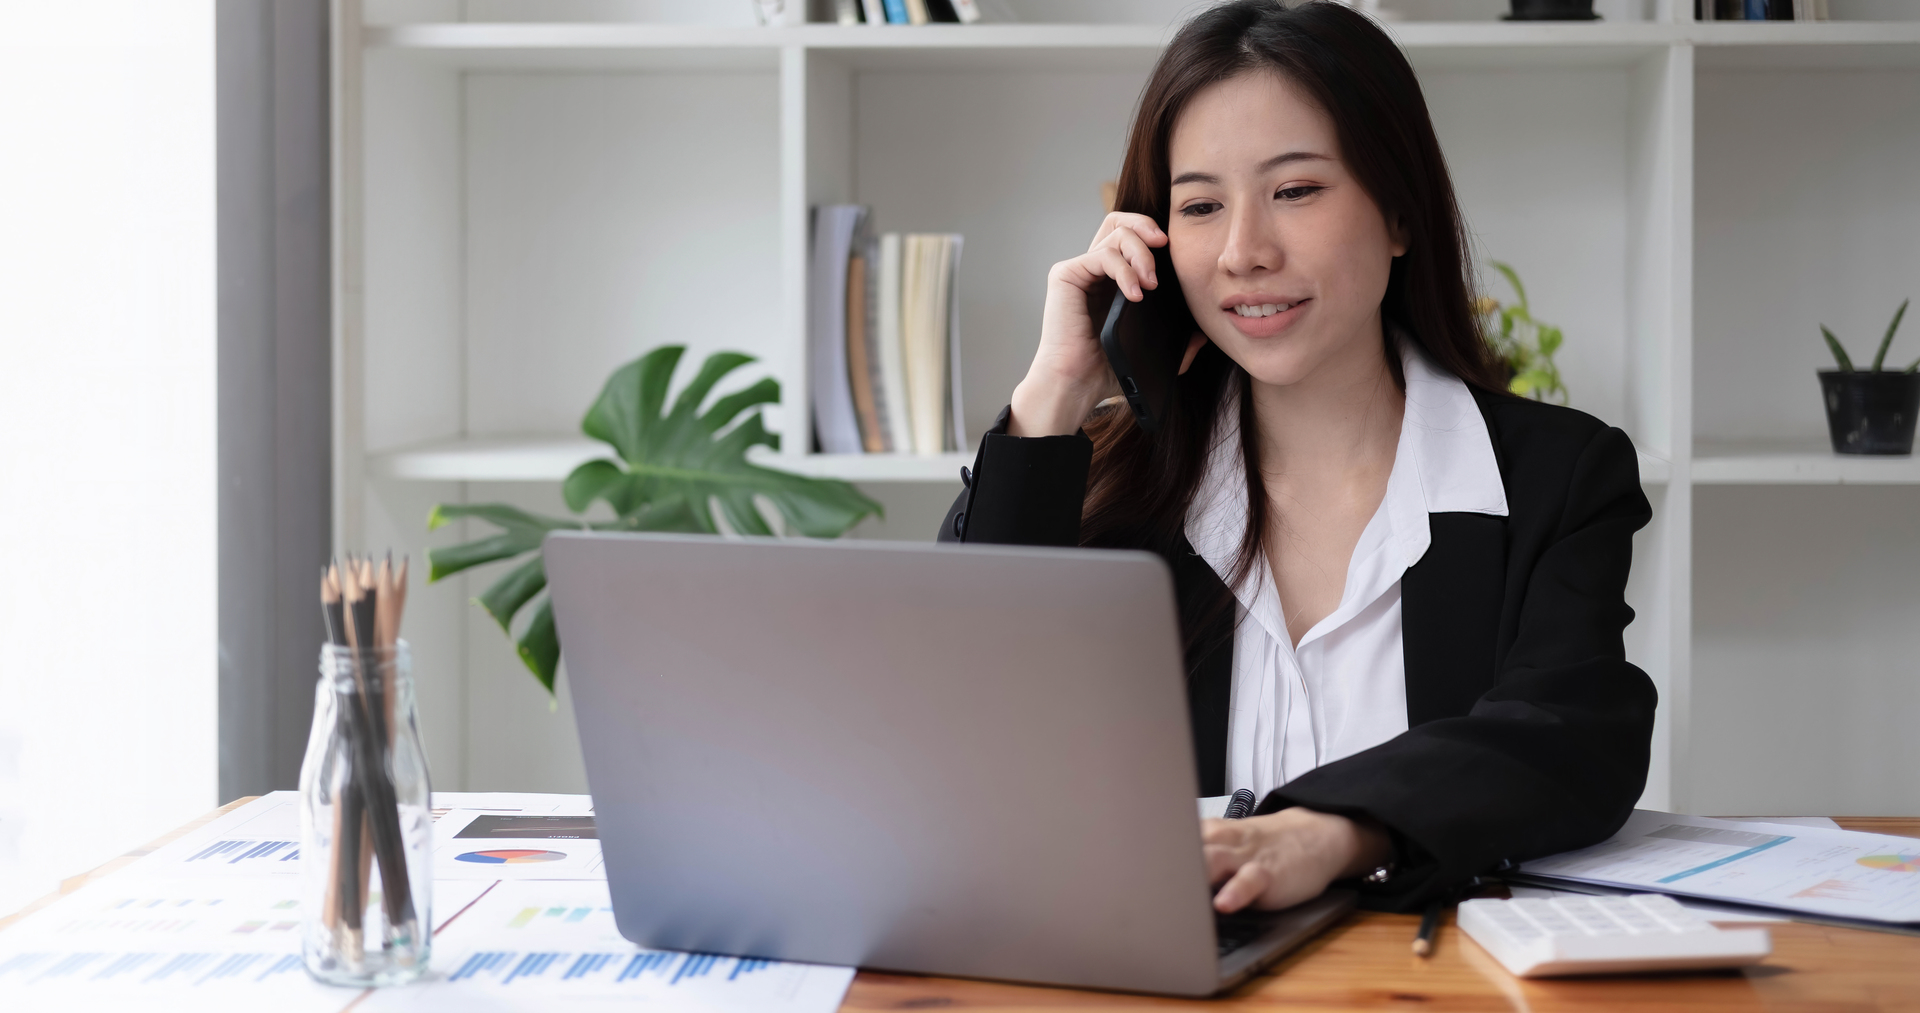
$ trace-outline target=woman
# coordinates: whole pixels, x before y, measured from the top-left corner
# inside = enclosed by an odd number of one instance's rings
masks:
[[[1631,535],[1651,518],[1628,438],[1587,415],[1510,396],[1473,318],[1457,202],[1413,70],[1391,40],[1367,19],[1337,4],[1236,0],[1198,15],[1172,41],[1145,88],[1110,213],[1087,253],[1052,267],[1035,361],[983,444],[942,540],[1143,548],[1163,555],[1176,576],[1201,795],[1251,788],[1262,800],[1251,819],[1206,821],[1202,834],[1219,910],[1288,907],[1350,878],[1376,906],[1405,907],[1441,897],[1499,864],[1597,843],[1621,825],[1644,786],[1656,693],[1646,675],[1623,659]],[[1144,433],[1121,404],[1086,310],[1087,292],[1107,279],[1133,300],[1176,280],[1193,321],[1175,394],[1159,433]],[[1177,278],[1156,277],[1153,248],[1165,245]]]

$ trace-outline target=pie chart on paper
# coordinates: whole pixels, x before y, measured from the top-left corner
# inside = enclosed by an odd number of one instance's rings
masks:
[[[1920,854],[1886,854],[1862,857],[1857,860],[1857,864],[1868,868],[1896,872],[1920,872]]]
[[[532,864],[564,860],[568,855],[558,851],[534,849],[496,849],[464,853],[456,856],[456,861],[481,864]]]

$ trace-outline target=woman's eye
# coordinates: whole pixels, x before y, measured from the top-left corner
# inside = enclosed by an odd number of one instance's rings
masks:
[[[1217,212],[1222,206],[1216,202],[1198,202],[1181,208],[1181,215],[1191,218],[1205,217]]]
[[[1277,199],[1289,201],[1296,201],[1312,195],[1319,192],[1324,187],[1316,186],[1299,186],[1280,189],[1275,195]]]

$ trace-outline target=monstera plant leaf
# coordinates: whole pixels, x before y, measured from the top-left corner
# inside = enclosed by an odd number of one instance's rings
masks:
[[[835,538],[881,507],[844,481],[809,478],[747,462],[746,451],[756,444],[778,449],[778,436],[765,429],[759,408],[779,401],[779,383],[768,377],[702,407],[723,377],[754,359],[733,351],[712,354],[668,406],[671,379],[686,348],[666,345],[615,371],[584,418],[582,431],[609,444],[617,455],[579,465],[565,480],[562,493],[569,509],[583,515],[595,501],[604,501],[616,516],[610,520],[546,517],[502,504],[439,504],[429,514],[430,531],[461,517],[485,521],[499,530],[485,538],[427,551],[431,582],[478,565],[533,554],[474,599],[512,638],[515,617],[538,599],[516,642],[521,659],[551,694],[561,653],[546,587],[541,541],[551,530],[666,531],[718,534],[725,527],[742,534],[774,534],[760,506],[768,503],[795,532],[814,537]]]

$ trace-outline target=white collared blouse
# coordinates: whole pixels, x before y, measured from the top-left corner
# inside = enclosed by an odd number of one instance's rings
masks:
[[[1384,498],[1355,544],[1339,606],[1293,644],[1269,566],[1263,557],[1233,591],[1237,601],[1227,749],[1227,789],[1249,788],[1259,797],[1312,769],[1382,743],[1407,730],[1400,577],[1429,549],[1431,512],[1467,512],[1507,516],[1506,494],[1484,418],[1465,383],[1428,361],[1410,341],[1401,341],[1407,405]],[[1224,404],[1215,442],[1184,528],[1192,547],[1224,580],[1231,572],[1247,524],[1246,485],[1236,403]]]

